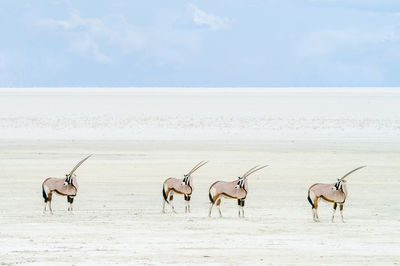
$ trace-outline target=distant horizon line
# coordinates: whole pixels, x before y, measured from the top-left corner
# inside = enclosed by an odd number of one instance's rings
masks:
[[[0,89],[78,89],[82,88],[89,89],[94,88],[92,89],[103,88],[119,88],[124,89],[137,88],[163,89],[173,88],[180,89],[178,88],[187,89],[201,89],[205,88],[210,89],[244,89],[249,88],[249,89],[253,88],[258,89],[269,89],[267,88],[275,89],[280,88],[284,89],[307,88],[324,88],[328,89],[347,88],[381,88],[393,88],[397,89],[400,88],[400,83],[399,86],[35,86],[1,87],[0,85]]]

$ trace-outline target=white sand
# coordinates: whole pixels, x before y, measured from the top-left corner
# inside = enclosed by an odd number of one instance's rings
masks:
[[[23,91],[20,103],[15,93],[6,100],[0,96],[0,129],[8,134],[0,142],[0,184],[1,188],[0,215],[0,262],[4,264],[60,265],[143,264],[229,264],[255,264],[348,265],[361,264],[390,265],[400,263],[400,171],[399,112],[399,93],[386,91],[359,103],[358,96],[352,102],[360,108],[347,109],[347,118],[354,121],[338,129],[328,122],[346,115],[341,105],[329,110],[325,108],[331,100],[328,96],[322,106],[311,99],[310,113],[293,110],[279,116],[285,123],[275,136],[272,130],[250,124],[247,128],[240,128],[241,123],[236,120],[224,126],[219,124],[198,126],[188,123],[183,130],[154,122],[153,117],[175,117],[180,122],[183,116],[179,108],[163,112],[145,108],[152,99],[145,98],[140,114],[128,109],[116,112],[111,106],[102,114],[100,106],[86,114],[83,109],[84,104],[75,106],[75,113],[85,118],[118,113],[132,115],[143,130],[142,134],[127,138],[135,128],[132,123],[115,130],[94,119],[96,140],[86,140],[89,129],[73,123],[64,126],[77,140],[63,140],[62,130],[49,124],[34,121],[54,121],[62,117],[72,117],[74,111],[62,111],[47,116],[44,106],[53,102],[41,97],[37,112],[33,106],[30,110],[11,112],[6,106],[34,105],[32,98]],[[335,223],[330,223],[331,205],[322,203],[319,211],[321,223],[312,222],[311,209],[306,197],[308,186],[316,182],[331,182],[353,168],[365,164],[369,166],[349,177],[349,196],[344,209],[346,223],[341,223],[338,215]],[[271,166],[249,177],[249,192],[245,208],[246,219],[237,218],[236,201],[224,200],[222,206],[224,218],[207,218],[208,206],[208,187],[214,180],[232,180],[252,166],[265,163]],[[95,154],[78,171],[79,190],[73,215],[66,213],[67,203],[65,198],[59,197],[54,198],[54,215],[42,215],[41,181],[48,176],[61,176],[71,168],[75,162],[90,152]],[[168,176],[180,177],[197,162],[204,159],[211,162],[195,173],[195,189],[192,199],[192,214],[184,214],[183,198],[177,196],[175,202],[178,214],[161,214],[161,183]],[[211,118],[207,113],[220,108],[224,120],[241,116],[235,111],[242,94],[233,97],[230,103],[219,102],[212,104],[209,110],[205,106],[214,99],[212,94],[198,100],[203,107],[196,106],[190,116],[195,123],[201,123],[201,117]],[[298,126],[305,135],[290,129],[289,117],[303,117],[311,119],[320,116],[326,129]],[[263,110],[263,100],[250,93],[246,102],[247,116],[270,117]],[[266,101],[278,105],[285,102],[283,95],[262,95]],[[150,120],[149,130],[139,118],[157,112]],[[185,132],[195,132],[199,128],[209,136],[185,136]],[[112,102],[123,109],[123,96]],[[348,99],[351,95],[335,91],[340,99]],[[68,102],[49,96],[59,100],[58,104],[62,110]],[[39,140],[29,140],[29,132],[34,132]],[[161,96],[155,99],[163,106],[168,105]],[[376,121],[362,126],[358,127],[358,121]],[[27,112],[33,119],[32,124],[26,123]],[[381,119],[375,109],[382,104]],[[3,122],[13,115],[17,122]],[[79,93],[72,96],[73,101],[83,96]],[[380,127],[374,127],[382,121],[390,121]],[[305,101],[293,102],[300,108]],[[179,95],[187,100],[195,101],[192,97]],[[99,104],[95,101],[86,104],[90,107]],[[109,137],[112,131],[116,136],[115,140]],[[107,102],[107,95],[98,99]],[[103,128],[110,130],[102,136]],[[322,99],[319,91],[315,97]],[[354,139],[358,132],[361,137]]]

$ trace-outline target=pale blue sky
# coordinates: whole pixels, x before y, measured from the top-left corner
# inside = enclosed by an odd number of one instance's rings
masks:
[[[45,1],[3,0],[0,4],[0,87],[41,87],[80,86],[84,87],[141,86],[241,87],[252,86],[400,86],[400,0],[391,0],[238,0],[171,1],[161,0],[134,1],[120,0],[107,1],[63,0]]]

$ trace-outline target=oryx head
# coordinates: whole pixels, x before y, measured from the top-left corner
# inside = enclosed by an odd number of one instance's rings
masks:
[[[66,174],[66,178],[63,185],[65,186],[73,184],[72,183],[72,175],[68,174]]]
[[[245,178],[241,177],[238,177],[238,181],[236,185],[235,184],[235,189],[237,189],[244,188],[245,182]]]
[[[191,170],[186,174],[185,174],[183,179],[181,183],[181,185],[190,185],[190,178],[191,174],[195,172],[198,169],[207,163],[209,161],[202,161],[199,163]]]
[[[184,185],[189,185],[190,180],[190,176],[191,175],[185,174],[183,179],[181,183],[182,187]]]
[[[246,172],[241,176],[238,177],[238,181],[236,185],[235,186],[236,189],[243,188],[245,187],[245,184],[247,180],[247,177],[255,172],[260,170],[268,166],[269,165],[259,166],[260,165],[253,167]]]
[[[72,182],[72,177],[76,177],[76,175],[74,173],[79,166],[85,161],[93,155],[90,155],[88,156],[83,159],[73,168],[69,174],[66,174],[66,178],[64,182],[64,186],[68,185],[69,183],[71,186]]]
[[[347,181],[343,179],[338,179],[333,188],[331,189],[336,190],[342,190],[343,192],[343,186]]]
[[[356,171],[365,167],[367,166],[361,166],[359,167],[358,167],[344,175],[342,178],[338,179],[337,180],[337,181],[334,186],[333,188],[332,186],[332,190],[340,190],[344,191],[343,188],[343,186],[345,186],[347,181],[346,180],[345,178],[351,174],[352,173]]]

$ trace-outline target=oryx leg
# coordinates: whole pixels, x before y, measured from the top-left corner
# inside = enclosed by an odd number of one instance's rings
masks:
[[[185,209],[185,213],[190,213],[190,195],[184,195],[184,199],[186,203]]]
[[[314,206],[313,210],[312,208],[313,214],[313,219],[315,222],[319,222],[319,219],[317,211],[318,207],[319,197],[315,197],[313,202]]]
[[[48,201],[48,203],[49,209],[51,214],[53,214],[52,208],[51,205],[51,201]]]
[[[211,217],[212,211],[212,209],[214,205],[215,204],[211,202],[210,204],[208,217]]]
[[[51,206],[52,196],[52,192],[50,191],[47,196],[48,196],[48,200],[47,203],[49,207],[50,213],[53,214],[52,207]]]
[[[72,206],[74,198],[69,196],[67,196],[67,200],[69,204],[68,211],[71,211],[71,213],[73,209]]]
[[[163,197],[162,211],[162,213],[165,213],[165,206],[166,202],[164,198]]]
[[[43,192],[44,204],[43,214],[47,213],[46,212],[46,208],[48,204],[49,199],[48,197],[48,193],[46,191],[44,185],[42,188]]]
[[[238,216],[240,217],[244,217],[244,206],[245,200],[243,199],[238,199]]]
[[[335,203],[334,201],[333,207],[333,211],[331,221],[334,222],[334,216],[336,211],[337,205],[336,201]]]
[[[340,213],[342,222],[344,222],[343,213],[343,204],[340,204]]]
[[[176,213],[173,203],[173,193],[174,193],[172,189],[171,192],[170,190],[168,197],[169,195],[169,204],[171,207],[173,213]]]
[[[163,185],[163,192],[162,190],[163,196],[162,212],[163,213],[165,213],[165,204],[168,203],[169,205],[168,198],[168,197],[170,190],[164,183]]]
[[[219,197],[216,202],[217,207],[219,212],[219,216],[222,217],[222,213],[220,208],[221,200]]]

